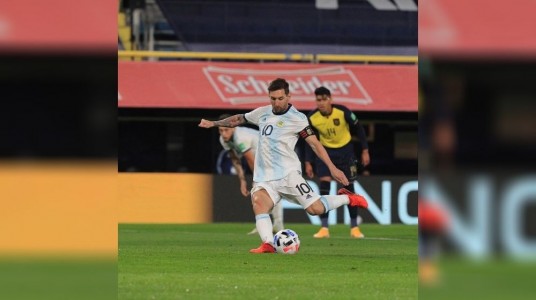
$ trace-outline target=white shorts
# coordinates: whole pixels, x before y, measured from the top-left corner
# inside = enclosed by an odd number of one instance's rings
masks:
[[[262,189],[265,189],[276,206],[281,200],[283,198],[293,203],[301,205],[305,209],[322,196],[316,194],[301,175],[301,172],[297,171],[292,171],[287,177],[278,180],[262,182],[254,182],[251,190],[251,194]]]

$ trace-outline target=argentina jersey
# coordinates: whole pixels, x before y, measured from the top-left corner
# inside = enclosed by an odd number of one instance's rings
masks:
[[[245,152],[250,150],[256,153],[256,149],[258,145],[258,141],[259,137],[257,131],[253,129],[245,127],[236,127],[233,135],[231,141],[225,142],[221,135],[219,139],[220,143],[225,150],[234,150],[238,157],[241,158]]]
[[[278,180],[283,178],[293,171],[301,171],[301,163],[294,149],[299,136],[298,133],[304,129],[309,125],[307,117],[292,106],[284,113],[277,115],[272,112],[272,106],[268,105],[256,109],[244,115],[247,121],[259,126],[260,135],[255,162],[254,181],[259,182]]]

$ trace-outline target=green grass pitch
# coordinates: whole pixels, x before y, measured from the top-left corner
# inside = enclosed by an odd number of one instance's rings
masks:
[[[319,240],[312,237],[319,227],[309,224],[286,224],[286,227],[297,231],[301,241],[300,252],[295,255],[263,254],[249,254],[248,250],[261,244],[258,235],[246,236],[255,224],[218,223],[214,224],[180,225],[164,224],[119,224],[118,299],[383,299],[418,299],[418,287],[417,226],[399,225],[381,225],[363,224],[361,228],[367,238],[359,240],[350,239],[348,226],[338,225],[330,227],[331,238]]]

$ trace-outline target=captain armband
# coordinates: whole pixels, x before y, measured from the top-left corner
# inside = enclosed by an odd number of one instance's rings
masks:
[[[310,125],[308,126],[303,129],[303,130],[299,132],[299,136],[304,139],[308,137],[309,136],[314,135],[314,132]]]

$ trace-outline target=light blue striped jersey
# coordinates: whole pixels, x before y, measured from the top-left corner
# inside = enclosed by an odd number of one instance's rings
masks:
[[[301,171],[301,163],[294,149],[299,136],[298,133],[306,128],[309,124],[306,116],[291,105],[284,114],[273,114],[271,105],[267,105],[256,109],[244,115],[247,121],[259,126],[260,135],[255,162],[254,179],[255,182],[262,182],[282,179],[288,175],[292,171]]]
[[[236,127],[233,134],[232,138],[229,142],[225,142],[221,135],[219,139],[222,146],[225,150],[234,150],[234,151],[240,159],[245,152],[249,150],[253,151],[254,156],[256,153],[256,149],[258,145],[259,135],[258,131],[250,128],[244,127]]]

